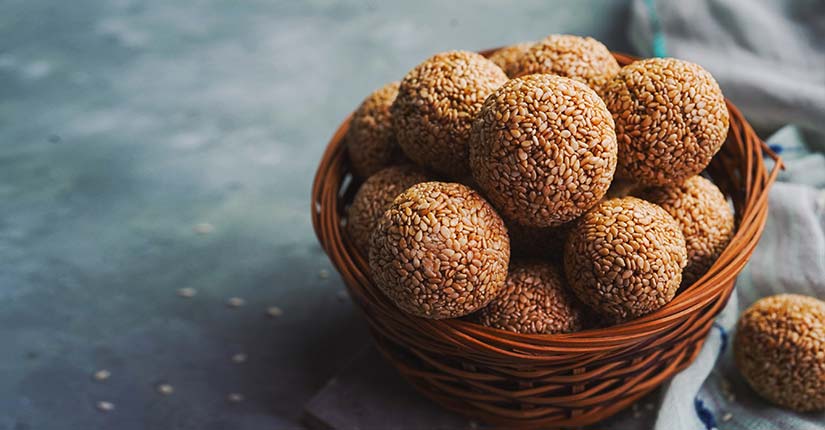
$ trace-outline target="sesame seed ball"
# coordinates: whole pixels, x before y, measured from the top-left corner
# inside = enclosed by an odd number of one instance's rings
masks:
[[[554,227],[576,218],[598,202],[609,188],[615,170],[617,155],[616,139],[611,115],[598,95],[584,84],[567,78],[549,75],[530,75],[511,80],[493,93],[486,101],[473,126],[473,134],[470,145],[470,162],[474,178],[485,193],[506,218],[530,227]]]
[[[804,412],[825,410],[825,302],[806,296],[791,294],[782,294],[758,300],[740,316],[734,340],[734,357],[737,368],[748,383],[759,395],[777,405],[797,411]]]
[[[520,59],[536,42],[523,42],[501,48],[492,54],[489,59],[497,65],[504,71],[506,75],[512,78],[518,71],[516,68]]]
[[[610,83],[605,92],[605,101],[614,118],[619,146],[619,163],[617,175],[647,185],[663,185],[678,184],[704,170],[725,141],[729,125],[729,115],[722,92],[713,77],[701,67],[692,63],[670,58],[654,58],[635,62],[624,67]]]
[[[399,144],[408,158],[421,165],[456,178],[469,175],[468,156],[468,142],[473,119],[477,114],[488,95],[507,81],[507,77],[497,65],[479,54],[466,51],[451,51],[434,55],[411,70],[402,80],[397,97],[391,108],[393,124]]]
[[[519,333],[532,334],[547,334],[575,332],[582,329],[584,317],[583,306],[567,288],[558,268],[553,264],[541,262],[517,262],[512,265],[502,290],[492,302],[477,313],[477,321],[483,325]]]
[[[350,126],[346,136],[347,151],[354,173],[360,177],[368,177],[384,167],[399,163],[404,159],[403,154],[398,146],[392,126],[390,108],[398,93],[399,82],[391,82],[371,94],[365,99],[354,113],[350,121]]]
[[[370,237],[383,213],[398,195],[411,186],[428,180],[427,174],[419,168],[409,165],[386,167],[367,179],[358,190],[351,205],[347,209],[347,222],[346,229],[357,250],[366,256],[369,251]]]
[[[680,185],[648,188],[641,191],[639,196],[662,207],[666,211],[678,222],[685,237],[688,256],[688,262],[683,272],[682,285],[690,285],[700,278],[713,264],[729,243],[734,233],[734,215],[724,195],[712,182],[700,176],[690,178]]]
[[[606,46],[593,38],[570,35],[550,35],[532,46],[520,57],[518,62],[512,68],[512,78],[536,73],[558,75],[574,79],[586,84],[600,94],[605,86],[620,70],[620,66]]]
[[[457,183],[425,182],[413,186],[398,196],[384,214],[372,236],[369,259],[373,279],[382,291],[402,310],[414,315],[433,319],[454,318],[469,314],[488,304],[500,291],[506,277],[510,254],[509,241],[504,223],[488,202],[468,187]]]
[[[576,295],[597,312],[618,322],[638,317],[657,310],[672,300],[680,284],[682,271],[687,261],[687,254],[684,238],[677,222],[662,208],[649,202],[633,197],[605,200],[583,216],[572,230],[565,246],[564,262],[567,279]]]

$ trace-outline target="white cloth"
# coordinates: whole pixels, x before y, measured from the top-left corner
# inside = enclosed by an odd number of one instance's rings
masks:
[[[760,297],[786,292],[800,293],[825,299],[825,41],[825,2],[814,0],[783,1],[743,0],[647,1],[635,0],[631,17],[631,39],[639,52],[675,57],[699,63],[715,76],[727,97],[731,98],[757,130],[770,130],[790,123],[767,140],[780,151],[787,167],[770,193],[768,221],[760,242],[749,263],[737,281],[736,294],[720,315],[696,361],[664,386],[655,426],[657,430],[691,430],[716,428],[759,430],[763,429],[808,430],[825,428],[825,413],[799,414],[775,407],[758,397],[746,384],[733,365],[728,341],[739,313]]]

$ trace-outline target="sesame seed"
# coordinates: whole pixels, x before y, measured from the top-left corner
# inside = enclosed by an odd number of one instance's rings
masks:
[[[276,318],[281,316],[284,314],[283,313],[282,309],[276,306],[271,306],[269,307],[268,307],[266,312],[268,316],[272,318]]]
[[[234,354],[231,358],[231,361],[236,364],[241,364],[246,362],[247,360],[247,355],[244,353],[236,353],[238,354]]]
[[[731,413],[725,413],[727,414],[723,415],[722,420],[724,422],[728,422],[733,418],[733,414]]]
[[[226,303],[228,307],[235,308],[241,307],[245,305],[245,300],[241,298],[237,297],[232,297],[228,299]]]
[[[98,381],[104,381],[110,378],[111,374],[109,370],[103,369],[97,371],[93,374],[93,378]]]
[[[114,410],[116,406],[112,403],[107,401],[99,401],[96,403],[96,407],[99,411],[104,412],[109,412]]]
[[[227,396],[227,401],[231,403],[239,403],[244,401],[244,397],[242,394],[238,393],[229,393]]]
[[[199,223],[194,226],[193,229],[194,232],[201,235],[206,235],[212,233],[215,229],[213,225],[209,223],[203,222],[204,223]]]
[[[329,272],[325,269],[321,269],[319,272],[319,278],[323,279],[327,279],[329,276]]]
[[[165,383],[161,383],[163,384],[159,384],[156,388],[158,392],[159,393],[163,395],[170,395],[174,393],[174,388],[171,384]]]
[[[182,288],[177,291],[177,295],[184,298],[189,298],[194,297],[197,293],[196,289],[189,287],[184,287],[186,288]]]

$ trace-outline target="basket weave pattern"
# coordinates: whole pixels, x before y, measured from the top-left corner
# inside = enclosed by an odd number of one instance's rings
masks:
[[[715,318],[724,306],[733,289],[736,275],[742,270],[757,244],[766,220],[768,190],[782,165],[781,161],[758,137],[735,106],[727,101],[730,117],[730,128],[727,140],[707,170],[719,188],[733,200],[736,217],[736,233],[727,248],[708,272],[666,306],[651,314],[616,326],[560,335],[524,335],[481,326],[465,320],[428,320],[404,314],[370,281],[367,259],[358,253],[343,231],[344,213],[356,190],[350,175],[343,138],[346,134],[349,117],[337,130],[322,157],[312,189],[312,221],[318,240],[341,275],[351,295],[367,319],[379,350],[415,388],[442,406],[473,418],[508,428],[550,428],[589,425],[610,416],[627,407],[694,361]],[[773,170],[768,173],[762,160],[767,155],[777,161]],[[620,54],[614,54],[621,65],[629,64],[634,58]]]

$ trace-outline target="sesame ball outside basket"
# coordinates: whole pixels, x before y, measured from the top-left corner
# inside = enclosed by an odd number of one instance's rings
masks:
[[[688,256],[688,262],[683,272],[682,285],[690,285],[700,278],[713,264],[729,243],[734,233],[734,214],[723,193],[709,180],[700,176],[690,178],[680,185],[648,188],[641,191],[639,197],[659,205],[672,216],[679,224],[685,237]]]
[[[521,56],[511,68],[512,74],[508,73],[512,78],[537,73],[558,75],[568,77],[585,83],[601,95],[605,85],[620,71],[620,66],[607,47],[597,40],[589,37],[582,37],[571,35],[551,35],[534,44]]]
[[[347,222],[346,229],[347,233],[360,253],[366,256],[369,251],[370,237],[381,216],[397,196],[411,186],[428,180],[428,174],[419,168],[409,165],[386,167],[368,178],[361,186],[354,197],[352,204],[347,209]]]
[[[419,164],[458,179],[469,174],[468,157],[468,143],[472,122],[488,95],[509,79],[496,64],[476,53],[465,51],[449,51],[429,58],[411,70],[402,80],[397,97],[391,108],[393,124],[399,144],[407,157]]]
[[[432,319],[454,318],[469,314],[488,304],[499,293],[506,277],[510,254],[509,238],[503,221],[488,202],[473,190],[458,183],[426,182],[412,186],[397,197],[384,214],[372,235],[369,257],[370,270],[375,283],[399,308],[411,314]]]
[[[516,76],[518,64],[522,57],[536,42],[523,42],[504,47],[494,52],[489,58],[493,62],[499,66],[504,71],[506,75],[512,78]]]
[[[357,176],[368,177],[384,167],[402,162],[404,157],[397,143],[392,126],[390,107],[398,94],[399,82],[391,82],[371,94],[365,99],[354,113],[350,121],[350,127],[346,137],[347,149],[353,171]]]
[[[657,310],[672,300],[681,282],[682,271],[687,262],[687,254],[684,237],[677,223],[662,207],[634,197],[605,200],[583,216],[572,230],[565,246],[564,266],[568,282],[576,295],[597,312],[619,322],[635,318]]]
[[[554,227],[576,218],[598,202],[605,194],[612,180],[617,160],[617,149],[612,117],[597,94],[584,84],[564,77],[537,74],[510,80],[487,99],[473,126],[473,133],[470,145],[470,162],[474,178],[496,207],[508,219],[529,227]]]
[[[606,88],[604,100],[614,117],[619,147],[619,158],[617,175],[646,185],[668,185],[680,183],[704,170],[726,140],[729,124],[729,114],[721,90],[712,76],[699,65],[671,58],[653,58],[635,62],[622,68]]]
[[[477,321],[483,325],[519,333],[539,334],[567,333],[582,330],[585,316],[584,307],[567,288],[562,275],[554,264],[535,261],[515,263],[511,266],[503,289],[493,301],[477,313]]]
[[[743,313],[738,322],[734,340],[734,357],[737,368],[748,383],[759,395],[777,405],[802,412],[825,410],[825,302],[811,297],[791,294],[783,294],[760,299]]]

